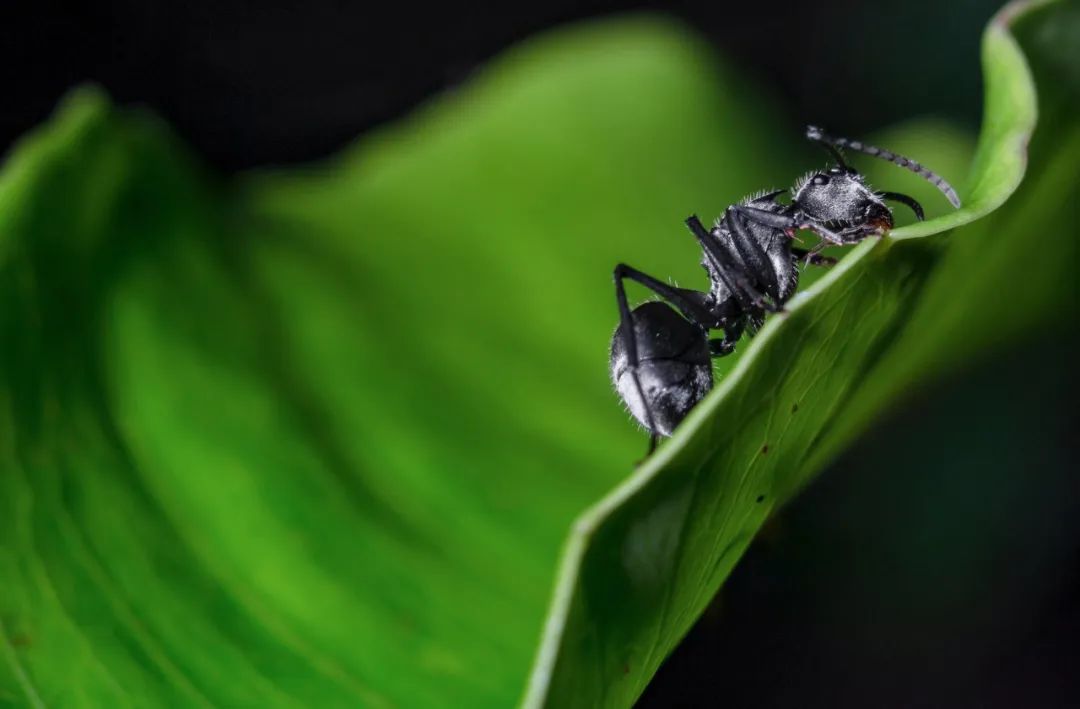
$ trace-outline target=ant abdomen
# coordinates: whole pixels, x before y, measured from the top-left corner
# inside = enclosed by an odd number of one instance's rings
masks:
[[[622,323],[616,330],[612,338],[610,368],[613,383],[634,418],[651,433],[669,436],[690,411],[713,387],[712,364],[707,332],[702,327],[687,320],[666,303],[651,300],[634,309],[632,317],[638,362],[636,372],[638,383],[634,382],[634,370],[630,366]],[[643,404],[639,390],[647,401]]]

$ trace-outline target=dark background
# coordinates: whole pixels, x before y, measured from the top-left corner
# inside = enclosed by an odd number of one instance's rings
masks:
[[[1080,492],[1075,481],[1076,338],[1056,332],[1037,344],[1019,343],[1012,352],[991,353],[967,371],[916,392],[769,524],[703,619],[659,673],[640,704],[647,707],[1080,706],[1077,654],[1080,623]],[[442,91],[451,90],[497,52],[532,33],[575,19],[650,8],[647,4],[594,1],[527,3],[474,13],[455,5],[434,10],[397,3],[373,9],[359,3],[166,3],[129,0],[73,6],[53,2],[5,4],[0,21],[0,64],[5,92],[0,138],[4,146],[46,118],[67,87],[96,80],[120,103],[145,103],[161,114],[215,167],[225,172],[256,166],[306,161],[330,154],[365,130],[392,121]],[[693,26],[755,81],[771,89],[794,123],[817,122],[856,136],[915,115],[942,115],[976,131],[980,113],[978,45],[982,26],[999,4],[990,0],[868,3],[843,0],[827,3],[670,3],[662,9]]]
[[[16,0],[0,9],[0,63],[6,99],[0,120],[0,138],[5,144],[46,117],[65,88],[88,79],[101,83],[117,101],[149,104],[216,166],[225,170],[307,160],[328,154],[367,129],[400,116],[438,92],[452,88],[499,51],[529,35],[568,21],[620,12],[659,11],[682,18],[762,84],[775,88],[793,116],[854,134],[928,111],[977,126],[978,41],[981,28],[999,3],[994,0],[869,3],[852,0],[827,2],[641,3],[592,0],[513,3],[474,12],[455,4],[434,9],[402,3],[312,2],[164,2],[160,0],[105,0],[84,4]],[[842,98],[859,95],[857,104]]]

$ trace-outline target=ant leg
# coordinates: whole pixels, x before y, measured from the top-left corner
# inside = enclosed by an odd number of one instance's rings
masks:
[[[899,193],[882,191],[874,194],[882,199],[886,200],[899,202],[909,207],[915,214],[917,221],[924,221],[925,218],[923,208],[916,200],[909,196]]]
[[[639,361],[634,321],[625,290],[624,279],[630,279],[648,288],[670,302],[677,308],[691,321],[707,329],[714,319],[704,302],[706,294],[671,286],[625,264],[620,263],[615,267],[613,275],[616,288],[616,296],[620,314],[620,327],[627,356],[628,367],[644,411],[645,423],[651,434],[648,455],[655,450],[657,439],[655,420],[644,393],[638,372]]]
[[[741,317],[737,322],[728,327],[724,328],[724,337],[721,339],[718,338],[710,339],[709,343],[710,351],[713,357],[720,357],[729,355],[734,351],[736,343],[740,338],[743,332],[745,325]]]
[[[823,241],[833,245],[846,245],[852,243],[851,241],[846,241],[838,234],[830,230],[821,224],[807,221],[794,228],[807,230],[819,236]]]
[[[779,301],[779,282],[775,271],[765,252],[751,234],[743,217],[737,212],[732,211],[724,217],[731,227],[732,242],[743,261],[750,269],[759,281],[764,284],[766,293],[775,301]]]
[[[748,311],[756,308],[776,313],[781,309],[768,301],[747,278],[744,269],[732,259],[716,238],[704,227],[696,215],[693,215],[686,220],[686,224],[697,239],[716,270],[718,276],[723,284],[733,295],[741,308]]]
[[[760,224],[782,230],[799,228],[799,220],[798,220],[789,215],[779,214],[769,211],[737,204],[729,208],[745,218]]]
[[[648,454],[652,453],[655,448],[655,440],[651,437],[655,434],[656,426],[651,409],[648,405],[638,373],[639,364],[636,339],[633,320],[622,280],[624,276],[621,270],[626,267],[622,264],[618,264],[614,273],[617,301],[620,312],[620,326],[628,359],[628,365],[634,386],[642,403],[645,416],[645,423],[650,433],[650,442]]]
[[[622,280],[629,279],[651,290],[677,308],[689,320],[705,329],[716,329],[717,319],[707,303],[707,293],[672,286],[628,265],[619,263],[613,273],[618,289],[623,289]]]
[[[757,223],[783,230],[796,230],[801,229],[811,231],[829,243],[836,245],[842,245],[846,244],[842,237],[818,222],[806,219],[802,220],[768,211],[741,205],[734,205],[732,209],[746,218]]]
[[[824,256],[817,252],[808,249],[792,248],[792,254],[799,259],[805,259],[807,264],[829,267],[836,264],[838,259],[832,257]]]

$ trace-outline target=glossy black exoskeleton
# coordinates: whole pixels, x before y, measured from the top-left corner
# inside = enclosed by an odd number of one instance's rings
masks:
[[[787,189],[754,195],[728,208],[712,229],[706,229],[695,215],[685,221],[704,252],[702,262],[711,283],[707,292],[675,287],[622,263],[613,271],[621,322],[612,339],[610,370],[614,386],[636,420],[650,432],[650,453],[655,447],[658,436],[668,436],[713,386],[711,358],[730,354],[744,331],[753,334],[762,324],[767,313],[780,310],[797,289],[800,261],[827,266],[834,260],[817,254],[824,246],[856,243],[868,236],[882,234],[893,227],[893,215],[886,201],[897,201],[910,207],[920,221],[924,210],[912,197],[897,193],[871,190],[863,176],[847,164],[838,148],[842,147],[881,158],[913,171],[937,186],[955,207],[961,206],[955,191],[944,179],[906,157],[857,141],[832,137],[813,126],[807,128],[807,138],[826,146],[836,163],[827,170],[808,174],[792,187],[790,204],[779,201]],[[625,291],[624,279],[635,281],[656,293],[664,301],[650,301],[631,310]],[[819,236],[819,244],[811,250],[792,247],[798,230],[807,230]],[[723,338],[709,338],[711,330],[723,330]]]

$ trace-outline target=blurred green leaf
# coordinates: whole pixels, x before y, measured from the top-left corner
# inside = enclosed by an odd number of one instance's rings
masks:
[[[721,368],[737,367],[662,452],[595,507],[579,515],[623,478],[644,446],[608,388],[605,352],[616,318],[609,272],[620,259],[684,282],[702,283],[697,251],[679,221],[692,210],[709,216],[756,187],[785,184],[806,167],[796,133],[768,118],[775,112],[676,26],[644,18],[569,29],[516,50],[464,89],[318,167],[224,181],[206,173],[152,116],[114,109],[92,90],[72,96],[52,123],[13,151],[0,182],[0,703],[43,705],[506,706],[520,699],[535,658],[528,704],[628,706],[713,594],[766,516],[906,385],[1003,337],[1014,337],[1047,320],[1065,262],[1032,251],[1020,234],[1030,227],[1055,239],[1078,163],[1076,130],[1034,175],[1039,189],[949,236],[864,243]],[[1020,142],[1033,119],[1023,60],[1000,25],[987,34],[988,114],[966,210],[922,226],[913,236],[971,221],[1000,204],[1019,179]],[[889,138],[948,175],[948,156],[911,128]],[[1017,257],[1046,271],[1019,294],[1001,287]],[[974,268],[985,248],[995,255],[984,268]]]
[[[641,453],[641,438],[619,407],[606,378],[606,348],[615,323],[610,272],[618,258],[632,258],[681,277],[701,279],[694,246],[678,219],[691,205],[708,206],[775,177],[763,167],[784,154],[764,113],[721,110],[728,100],[757,107],[761,101],[712,68],[710,56],[678,27],[654,20],[634,19],[580,27],[528,45],[494,66],[473,84],[321,167],[224,183],[204,173],[153,117],[113,109],[94,91],[72,96],[51,124],[16,148],[0,181],[0,324],[3,339],[0,402],[0,696],[67,705],[228,704],[506,706],[520,698],[541,630],[562,540],[574,517],[618,482]]]

